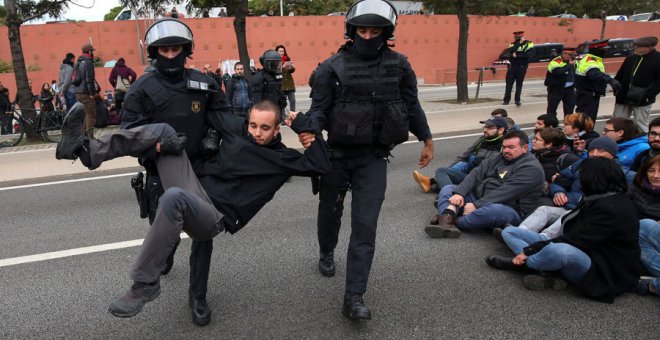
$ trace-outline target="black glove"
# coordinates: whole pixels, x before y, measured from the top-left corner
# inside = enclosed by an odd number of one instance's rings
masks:
[[[620,82],[613,78],[609,81],[610,86],[611,85],[613,92],[615,95],[621,90],[621,86]]]
[[[202,139],[201,144],[201,150],[202,154],[208,158],[213,157],[219,150],[219,143],[220,137],[217,131],[213,129],[208,129],[206,136]]]
[[[179,155],[185,150],[187,139],[186,135],[183,133],[176,133],[176,134],[166,138],[160,141],[160,155]]]

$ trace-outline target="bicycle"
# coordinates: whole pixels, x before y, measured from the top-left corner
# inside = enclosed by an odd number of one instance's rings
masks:
[[[59,142],[61,138],[61,129],[63,120],[66,113],[60,110],[56,110],[44,113],[39,109],[16,109],[16,104],[13,103],[10,111],[6,113],[6,116],[2,118],[2,129],[0,137],[0,146],[16,146],[21,142],[25,133],[25,126],[30,126],[34,132],[40,134],[43,140],[53,143]],[[21,113],[26,111],[35,112],[37,113],[35,120],[26,117]]]

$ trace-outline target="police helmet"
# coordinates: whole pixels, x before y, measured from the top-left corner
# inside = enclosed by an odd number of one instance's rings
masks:
[[[184,53],[188,56],[192,54],[193,46],[193,34],[189,27],[182,22],[178,20],[170,18],[166,18],[156,22],[145,32],[145,41],[149,58],[156,59],[157,55],[157,48],[164,46],[183,45],[184,49]]]
[[[345,26],[345,38],[354,38],[357,27],[379,27],[384,28],[385,39],[393,39],[397,16],[397,12],[395,8],[390,2],[383,0],[363,0],[354,4],[348,11],[346,15]]]
[[[282,59],[277,51],[273,50],[266,50],[260,58],[260,62],[265,70],[268,72],[276,74],[282,74]]]

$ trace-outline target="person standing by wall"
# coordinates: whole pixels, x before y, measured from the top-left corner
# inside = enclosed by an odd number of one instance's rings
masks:
[[[616,117],[622,117],[629,118],[632,116],[636,124],[642,131],[647,132],[650,120],[649,117],[652,105],[655,101],[657,95],[660,91],[660,54],[655,48],[659,39],[651,35],[634,40],[634,54],[627,57],[622,64],[614,78],[621,83],[621,89],[616,95],[616,102],[613,114]]]
[[[288,111],[296,111],[295,87],[295,83],[292,75],[295,71],[295,67],[291,59],[288,55],[286,49],[283,45],[277,45],[276,50],[282,59],[282,76],[283,76],[281,89],[284,94],[288,99],[289,103]]]
[[[134,70],[127,66],[123,57],[120,57],[117,61],[110,74],[109,81],[114,89],[114,98],[116,111],[121,115],[121,110],[125,95],[132,83],[136,80],[137,76]]]
[[[87,43],[82,46],[82,54],[78,59],[74,72],[74,79],[72,82],[77,101],[81,102],[85,108],[85,120],[84,129],[85,133],[89,138],[93,139],[95,130],[96,120],[95,98],[99,90],[96,85],[94,65],[94,48],[91,43]]]
[[[506,75],[506,80],[505,95],[503,99],[503,105],[508,105],[511,98],[511,94],[514,82],[516,83],[515,97],[514,99],[517,106],[521,106],[521,98],[522,86],[529,62],[529,58],[534,52],[534,43],[524,38],[524,31],[517,31],[513,32],[514,40],[509,46],[508,51],[511,56],[509,60],[510,63]]]
[[[72,53],[67,53],[65,57],[60,66],[59,81],[59,88],[64,98],[66,109],[69,110],[77,101],[74,91],[74,87],[71,85],[74,67],[74,63],[75,55]]]
[[[243,63],[237,62],[234,66],[235,73],[231,76],[230,80],[226,82],[226,89],[228,101],[232,106],[234,114],[248,119],[248,112],[251,105],[250,98],[251,97],[250,90],[251,89],[250,85],[244,76],[245,69]]]

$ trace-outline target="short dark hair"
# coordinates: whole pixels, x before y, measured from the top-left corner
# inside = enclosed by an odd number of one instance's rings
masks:
[[[261,100],[255,104],[251,107],[250,111],[255,110],[272,112],[275,113],[276,123],[279,123],[280,119],[280,109],[279,105],[278,105],[273,102],[269,100]]]
[[[547,127],[539,129],[535,129],[534,134],[539,133],[541,138],[547,143],[549,143],[554,147],[559,147],[565,144],[566,140],[565,134],[560,130],[556,128]]]
[[[496,109],[491,112],[491,116],[498,116],[498,115],[504,118],[508,117],[508,114],[506,110],[501,108],[497,108],[499,109]]]
[[[639,136],[642,132],[637,126],[632,119],[623,117],[613,117],[606,121],[606,124],[612,124],[613,128],[617,131],[622,130],[624,131],[622,138],[631,138]]]
[[[549,128],[547,127],[551,127],[555,128],[559,126],[559,122],[556,116],[548,114],[543,114],[539,116],[538,115],[537,120],[543,121],[544,127]]]
[[[236,69],[236,67],[240,65],[241,66],[243,66],[243,63],[239,62],[238,62],[234,64],[234,69]]]
[[[583,160],[579,168],[580,178],[580,182],[584,195],[587,196],[599,194],[603,194],[609,192],[622,193],[627,192],[628,188],[626,178],[620,165],[613,160],[602,157],[591,157]]]
[[[660,126],[660,117],[658,117],[654,119],[649,123],[649,131],[652,127],[659,126]]]
[[[505,134],[503,138],[503,140],[505,140],[515,138],[519,138],[520,140],[520,146],[523,146],[528,144],[529,143],[529,139],[527,135],[522,131],[518,130],[514,131],[511,131]]]

